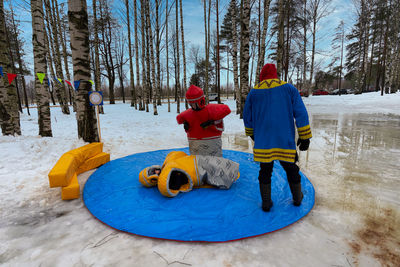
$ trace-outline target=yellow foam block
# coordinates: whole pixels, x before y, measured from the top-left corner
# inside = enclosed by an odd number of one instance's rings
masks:
[[[77,177],[77,176],[76,172],[73,176],[69,185],[61,188],[61,196],[62,200],[76,199],[80,197],[80,188]]]
[[[50,187],[61,187],[69,185],[72,178],[76,171],[79,166],[79,164],[76,159],[74,155],[69,154],[65,153],[67,154],[62,155],[55,165],[49,173],[48,175],[49,179]]]
[[[85,172],[98,167],[110,161],[110,154],[108,153],[103,152],[87,160],[81,165],[79,167],[77,171],[78,174]]]
[[[95,142],[89,144],[70,151],[65,154],[69,154],[74,155],[79,164],[80,165],[90,158],[91,158],[98,154],[102,153],[103,147],[103,143]]]

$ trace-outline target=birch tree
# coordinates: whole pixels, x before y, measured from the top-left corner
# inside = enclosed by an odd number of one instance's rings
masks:
[[[38,73],[43,73],[47,74],[47,66],[45,44],[44,19],[43,4],[42,0],[31,0],[32,22],[32,32],[33,34],[32,39],[34,59],[34,71],[35,75]],[[39,79],[35,76],[35,90],[38,113],[39,135],[42,136],[52,136],[51,123],[50,111],[49,102],[49,95],[47,85],[47,79],[40,83]]]
[[[91,90],[90,75],[90,64],[88,18],[86,0],[68,0],[68,10],[69,28],[71,40],[71,46],[74,80],[81,82],[75,98],[77,108],[76,112],[78,131],[78,136],[86,142],[98,142],[99,138],[97,128],[97,121],[94,107],[90,106],[88,94]]]
[[[141,31],[142,57],[142,83],[144,98],[144,100],[143,100],[146,112],[149,112],[148,103],[148,98],[149,94],[148,93],[149,89],[147,85],[146,68],[146,57],[145,53],[146,49],[146,44],[145,40],[146,36],[145,19],[145,13],[144,0],[140,0],[141,6],[140,12],[141,18]]]
[[[16,62],[18,63],[18,69],[17,71],[21,74],[27,73],[27,71],[25,67],[25,63],[23,59],[23,57],[25,54],[23,48],[23,40],[19,37],[21,37],[21,31],[19,28],[20,25],[16,22],[14,14],[15,14],[13,8],[12,4],[10,2],[10,20],[11,36],[13,40],[12,44],[13,44],[14,49],[16,58]],[[27,110],[28,115],[30,115],[29,105],[28,101],[28,97],[26,87],[25,75],[18,76],[17,79],[20,78],[23,89],[24,98],[25,106]]]
[[[51,51],[53,52],[53,61],[49,63],[53,64],[54,62],[55,70],[54,68],[56,77],[64,81],[64,76],[62,68],[61,56],[60,49],[59,34],[55,16],[54,11],[54,5],[52,9],[49,0],[44,0],[45,7],[46,11],[46,15],[49,29],[49,34],[52,40],[52,47]],[[54,89],[63,114],[71,114],[68,106],[68,102],[66,96],[66,88],[64,83],[55,83],[56,85]]]
[[[181,95],[180,84],[180,63],[179,44],[179,19],[178,21],[179,16],[178,1],[176,0],[176,21],[175,26],[176,48],[176,75],[175,80],[177,91],[177,112],[179,115],[180,111],[180,99]]]
[[[17,92],[16,88],[14,84],[6,84],[5,80],[2,76],[0,79],[0,121],[3,135],[21,135],[20,123],[20,119],[18,105],[18,101]],[[4,5],[3,0],[0,0],[0,66],[3,66],[3,72],[11,73],[12,66],[8,57],[8,51],[6,36],[5,20],[4,9]]]
[[[166,0],[166,7],[165,11],[166,15],[165,21],[166,33],[165,37],[166,49],[166,62],[167,80],[166,86],[167,94],[168,108],[168,112],[171,112],[170,102],[169,91],[169,50],[168,45],[169,41],[168,36],[168,19],[169,15],[168,4],[168,0]]]
[[[133,57],[132,52],[131,36],[130,17],[130,10],[129,1],[125,0],[126,14],[127,21],[128,41],[129,64],[130,76],[130,89],[132,98],[131,102],[131,106],[134,106],[136,110],[137,109],[136,102],[136,95],[133,66],[133,62],[132,57]]]
[[[249,28],[250,20],[250,0],[241,0],[241,14],[240,23],[241,27],[240,52],[240,82],[241,100],[240,117],[243,118],[243,111],[246,98],[249,91],[249,59],[250,57],[249,52],[250,32]]]
[[[144,110],[143,95],[143,86],[140,86],[140,81],[139,56],[138,36],[138,32],[137,11],[137,0],[133,0],[134,6],[134,30],[135,34],[134,39],[135,60],[136,68],[136,84],[140,87],[137,89],[139,89],[136,93],[138,105],[138,109],[140,110]]]
[[[182,40],[181,42],[182,46],[182,50],[183,68],[183,84],[182,82],[183,88],[183,93],[186,94],[187,86],[186,68],[186,64],[185,45],[184,32],[183,15],[182,0],[179,0],[180,6],[180,10],[181,36]],[[188,108],[188,104],[186,98],[185,99],[185,105],[186,109]]]

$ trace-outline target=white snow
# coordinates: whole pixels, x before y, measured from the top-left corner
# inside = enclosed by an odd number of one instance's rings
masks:
[[[24,112],[21,116],[22,136],[0,136],[0,265],[7,266],[243,266],[400,266],[400,195],[400,93],[381,96],[376,92],[359,95],[329,96],[313,96],[303,99],[309,112],[313,136],[309,151],[300,153],[300,167],[314,185],[316,192],[316,203],[312,211],[300,221],[284,229],[264,236],[226,243],[184,243],[151,239],[119,232],[101,223],[88,212],[82,200],[62,201],[59,188],[49,189],[47,174],[62,154],[85,144],[77,135],[75,115],[63,115],[58,107],[51,107],[53,138],[38,137],[37,110],[32,108],[30,117]],[[105,114],[100,115],[101,133],[104,151],[110,153],[112,160],[135,153],[163,149],[187,147],[187,140],[183,127],[176,124],[176,104],[171,105],[172,112],[168,113],[166,103],[158,108],[159,116],[153,116],[151,105],[149,113],[139,111],[119,101],[116,105],[104,105]],[[224,121],[223,148],[251,152],[251,140],[244,135],[243,123],[236,114],[235,101],[222,99],[233,111]],[[79,175],[81,187],[93,171]]]

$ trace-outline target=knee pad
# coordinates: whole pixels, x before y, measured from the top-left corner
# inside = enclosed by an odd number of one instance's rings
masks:
[[[159,177],[159,174],[156,174],[156,170],[160,170],[161,172],[161,166],[157,165],[153,165],[151,166],[146,168],[142,170],[139,174],[139,181],[146,187],[152,187],[157,185]]]

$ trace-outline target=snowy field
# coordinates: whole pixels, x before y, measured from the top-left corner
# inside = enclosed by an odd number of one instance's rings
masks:
[[[303,98],[309,112],[313,135],[309,151],[300,153],[300,167],[314,185],[316,192],[316,202],[314,208],[305,218],[285,229],[258,237],[227,243],[185,243],[152,239],[119,232],[101,223],[89,213],[81,199],[62,201],[59,188],[49,188],[47,175],[62,153],[86,144],[77,138],[76,121],[74,115],[63,115],[58,107],[51,107],[53,138],[42,138],[38,136],[37,114],[36,109],[31,110],[32,116],[28,116],[25,110],[21,117],[22,137],[0,136],[0,266],[7,266],[252,266],[400,266],[400,93],[381,96],[376,92],[359,95],[325,96],[314,96]],[[104,151],[110,153],[112,160],[135,153],[163,149],[187,147],[187,140],[183,127],[176,124],[176,105],[171,105],[172,112],[168,113],[166,104],[160,107],[158,116],[131,108],[129,104],[104,105],[105,115],[100,115],[102,140],[104,144]],[[223,135],[223,148],[247,152],[251,152],[251,140],[245,137],[243,124],[236,113],[234,100],[223,100],[233,111],[225,120],[225,131]],[[79,175],[81,187],[93,171]]]

